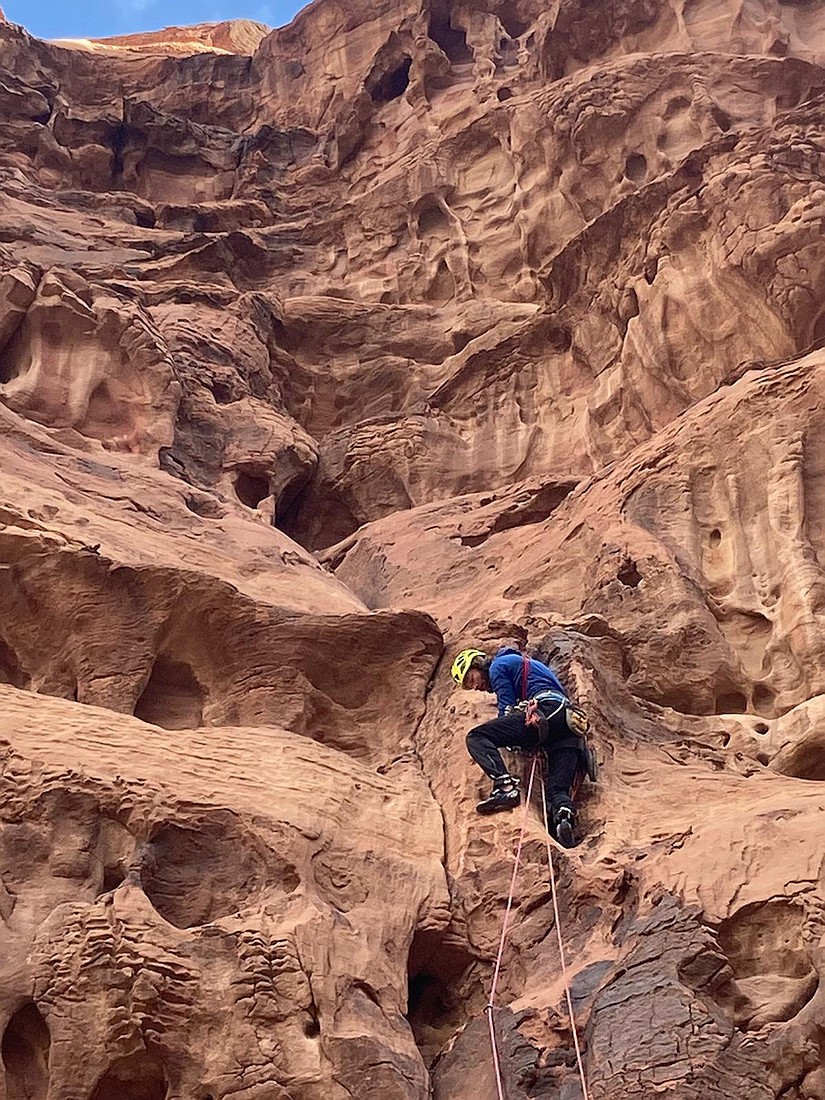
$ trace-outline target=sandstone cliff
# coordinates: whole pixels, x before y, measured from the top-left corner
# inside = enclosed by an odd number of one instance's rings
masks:
[[[825,1100],[825,423],[825,5],[764,0],[375,0],[316,0],[285,29],[238,21],[108,40],[42,43],[0,17],[0,732],[2,759],[0,1022],[6,1100],[492,1100],[496,1095],[484,1014],[520,821],[474,815],[482,779],[464,751],[464,732],[491,709],[488,697],[455,691],[448,670],[456,649],[514,638],[555,665],[593,717],[604,773],[581,799],[582,843],[555,856],[571,987],[591,1100],[663,1095],[679,1100]],[[509,1100],[571,1100],[580,1094],[558,957],[541,820],[533,807],[499,990],[497,1021]]]

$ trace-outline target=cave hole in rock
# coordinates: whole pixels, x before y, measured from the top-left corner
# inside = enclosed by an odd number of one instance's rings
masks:
[[[153,210],[141,209],[135,210],[135,221],[137,226],[143,228],[154,229],[156,224],[156,217]]]
[[[225,513],[223,508],[219,502],[208,496],[196,497],[193,495],[187,495],[184,499],[185,506],[190,511],[203,518],[217,519],[222,518]]]
[[[274,502],[274,506],[272,518],[272,525],[281,530],[284,517],[294,516],[299,509],[311,482],[303,472],[284,484],[280,494]]]
[[[44,1100],[49,1090],[49,1065],[50,1035],[45,1021],[34,1002],[28,1002],[13,1014],[5,1030],[2,1041],[2,1059],[4,1068],[7,1100]]]
[[[279,505],[276,515],[276,527],[302,546],[313,551],[323,550],[343,540],[355,531],[363,521],[349,508],[345,502],[330,495],[308,499],[304,494],[299,494],[290,505]]]
[[[308,1038],[318,1038],[321,1031],[320,1023],[316,1015],[314,1014],[308,1017],[303,1026],[303,1033]]]
[[[4,354],[0,355],[0,384],[4,385],[10,382],[20,374],[20,363],[18,357],[8,351]]]
[[[551,323],[547,327],[546,332],[547,342],[550,349],[555,352],[567,352],[572,348],[573,342],[573,331],[571,327],[566,324]]]
[[[165,1100],[168,1089],[166,1076],[163,1065],[157,1057],[145,1051],[140,1051],[116,1060],[99,1080],[92,1094],[91,1100]]]
[[[112,180],[116,184],[122,181],[124,169],[124,155],[129,139],[129,129],[127,125],[121,123],[113,127],[110,138],[110,143],[112,152],[111,165]]]
[[[647,177],[647,161],[644,155],[639,153],[633,153],[626,158],[624,170],[625,176],[633,182],[637,184],[643,183]]]
[[[769,732],[769,728],[767,724],[762,722],[758,722],[753,726],[755,734],[764,735]]]
[[[745,905],[717,926],[717,943],[729,962],[732,980],[725,981],[714,990],[714,997],[738,1027],[756,1030],[768,1023],[790,1020],[813,997],[818,986],[818,975],[809,958],[805,938],[805,912],[803,907],[792,899],[777,898]]]
[[[716,697],[715,713],[720,714],[746,713],[748,709],[748,700],[744,693],[734,690],[722,692]]]
[[[17,688],[25,689],[30,686],[30,679],[23,671],[16,655],[12,648],[0,637],[0,683],[4,683]]]
[[[500,513],[489,527],[485,535],[479,539],[483,541],[491,535],[518,527],[522,527],[542,522],[550,516],[569,495],[576,486],[576,482],[567,481],[559,483],[551,483],[540,487],[521,503],[517,509]],[[635,562],[625,562],[632,570],[626,573],[622,582],[634,586],[642,579],[640,574],[634,583]],[[462,544],[473,545],[472,543],[465,543],[462,536]]]
[[[816,782],[825,782],[825,734],[815,730],[796,744],[789,750],[784,750],[774,762],[775,770],[786,776]]]
[[[758,752],[756,756],[757,762],[764,766],[768,766],[770,762],[770,757],[768,753],[764,752]]]
[[[458,540],[463,547],[476,548],[486,542],[490,536],[490,532],[485,534],[471,535],[459,535]]]
[[[686,110],[690,107],[690,100],[683,96],[677,96],[668,101],[663,114],[663,119],[669,120],[678,114]]]
[[[664,690],[652,691],[644,697],[658,706],[668,707],[682,714],[707,714],[706,706],[698,701],[695,693],[688,687],[683,687],[677,684],[667,685]],[[634,673],[639,667],[634,663]]]
[[[437,200],[432,200],[422,205],[417,214],[418,235],[433,235],[446,236],[450,232],[449,220],[444,210]]]
[[[125,879],[126,875],[125,869],[119,864],[114,866],[105,868],[101,891],[101,895],[112,891],[122,884]]]
[[[714,528],[709,535],[709,545],[713,548],[717,547],[721,543],[722,537],[721,531],[717,528]]]
[[[758,682],[754,687],[753,692],[753,709],[760,715],[764,717],[773,717],[775,710],[775,694],[773,690],[766,685]]]
[[[633,663],[624,649],[621,649],[621,673],[624,680],[627,681],[633,674],[635,670]]]
[[[350,989],[361,994],[371,1003],[379,1009],[381,1006],[380,998],[377,992],[370,983],[360,979],[355,979],[351,984]]]
[[[810,346],[816,348],[822,347],[825,343],[825,311],[817,319],[813,327]],[[800,346],[801,351],[806,349]]]
[[[100,862],[101,878],[98,896],[109,893],[122,884],[126,877],[128,868],[134,863],[137,842],[133,834],[116,819],[102,815],[99,822],[95,855]]]
[[[516,13],[506,8],[498,12],[498,18],[501,25],[511,39],[517,39],[523,36],[528,29],[529,24],[521,19]]]
[[[217,404],[227,404],[231,403],[237,399],[234,386],[229,383],[218,380],[214,380],[209,384],[209,388]]]
[[[140,875],[145,893],[159,914],[177,928],[197,927],[238,911],[267,884],[279,886],[286,894],[292,893],[301,882],[295,866],[273,856],[267,861],[262,846],[254,838],[241,830],[230,814],[216,816],[216,820],[202,820],[185,824],[167,823],[157,829],[144,849]]]
[[[455,297],[456,290],[454,278],[446,261],[443,257],[439,263],[434,276],[424,296],[426,300],[439,305],[445,305]]]
[[[643,578],[637,567],[636,561],[625,557],[617,573],[617,578],[624,586],[633,588],[637,587]]]
[[[124,429],[124,410],[122,404],[115,395],[108,380],[104,379],[93,390],[88,400],[86,417],[82,426],[82,434],[105,441]]]
[[[234,490],[239,501],[248,507],[254,509],[266,498],[271,495],[271,490],[269,479],[258,474],[240,471],[236,475],[234,482]]]
[[[716,106],[712,106],[710,111],[712,119],[722,132],[728,132],[731,128],[732,124],[732,120],[728,114]]]
[[[431,13],[429,23],[429,36],[442,50],[453,64],[472,63],[473,55],[468,45],[465,32],[459,28],[454,28],[448,15]]]
[[[148,681],[134,709],[134,716],[145,722],[168,729],[193,729],[202,725],[205,692],[188,663],[172,659],[165,655],[159,655],[155,661]]]
[[[408,958],[408,999],[406,1016],[425,1064],[430,1067],[444,1047],[471,1014],[468,994],[473,980],[470,972],[475,960],[463,945],[446,942],[442,933],[421,931],[414,934]]]
[[[404,57],[400,63],[392,69],[384,74],[368,89],[373,103],[386,103],[403,95],[409,84],[409,77],[412,61],[412,57]]]
[[[504,102],[512,98],[513,93],[510,88],[506,87],[500,87],[496,93],[497,97],[500,102]]]
[[[498,46],[498,56],[495,61],[496,71],[499,72],[503,69],[509,68],[515,66],[518,62],[518,42],[506,37],[500,39]]]

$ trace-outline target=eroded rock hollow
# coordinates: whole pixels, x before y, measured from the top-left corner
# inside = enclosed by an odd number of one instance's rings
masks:
[[[590,1100],[666,1095],[674,1100],[825,1100],[825,49],[825,6],[817,0],[455,0],[318,0],[282,30],[237,21],[102,41],[40,42],[0,16],[0,821],[0,1099],[15,1100],[496,1100],[485,1011],[521,818],[474,814],[484,783],[463,747],[466,730],[491,712],[489,696],[456,690],[448,671],[457,649],[512,640],[553,663],[593,720],[603,776],[580,797],[581,843],[554,856],[570,987]],[[494,1015],[508,1100],[574,1100],[581,1092],[561,971],[540,812],[532,805]]]

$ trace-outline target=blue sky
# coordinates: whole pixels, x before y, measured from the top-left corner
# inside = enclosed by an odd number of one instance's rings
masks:
[[[0,0],[0,5],[9,21],[21,24],[32,34],[42,38],[69,37],[97,37],[154,30],[171,25],[182,25],[238,18],[247,18],[277,26],[287,23],[308,0],[294,0]]]

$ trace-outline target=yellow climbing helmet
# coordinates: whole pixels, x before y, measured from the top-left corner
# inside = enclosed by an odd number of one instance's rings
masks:
[[[486,654],[481,650],[470,648],[462,651],[458,654],[453,663],[451,669],[451,674],[456,683],[463,686],[464,679],[471,666],[474,659],[478,657],[486,660]]]

